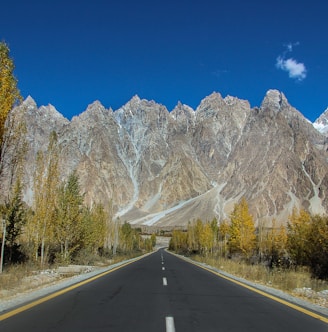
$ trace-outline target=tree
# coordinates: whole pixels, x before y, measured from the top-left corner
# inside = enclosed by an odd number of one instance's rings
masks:
[[[13,61],[10,56],[10,52],[9,48],[6,43],[0,41],[0,146],[2,152],[4,134],[5,132],[5,124],[9,113],[17,102],[21,101],[20,93],[17,87],[17,80],[14,75],[14,65]]]
[[[155,247],[156,243],[156,235],[153,233],[150,238],[152,247],[152,249]]]
[[[271,267],[278,266],[282,264],[282,259],[284,255],[286,250],[287,238],[287,234],[286,229],[283,225],[277,226],[275,218],[274,220],[273,218],[271,227],[265,231],[262,229],[262,239],[257,241],[260,248],[260,252],[269,263]]]
[[[10,51],[8,47],[4,42],[0,42],[0,175],[1,181],[5,180],[7,182],[9,189],[14,183],[13,178],[19,162],[18,159],[25,155],[26,143],[24,139],[25,129],[25,124],[13,116],[11,118],[9,115],[14,106],[23,99],[22,98],[17,87],[17,81],[14,75],[14,63],[10,56]],[[5,159],[7,171],[6,174],[2,174],[5,168]],[[1,183],[1,189],[3,189],[3,183]]]
[[[228,241],[229,233],[230,228],[229,223],[227,220],[223,220],[220,224],[218,229],[219,245],[220,243],[219,249],[220,247],[220,253],[222,256],[226,256],[227,254],[227,245]]]
[[[129,223],[126,222],[120,227],[119,232],[119,246],[123,253],[130,253],[136,250],[140,249],[142,241],[141,240],[140,231],[133,229]]]
[[[13,189],[13,192],[9,201],[4,205],[3,210],[3,216],[5,224],[6,230],[5,244],[8,252],[7,257],[9,263],[14,262],[18,262],[22,255],[19,249],[20,245],[19,246],[18,238],[22,231],[24,225],[26,221],[26,209],[22,200],[22,185],[20,179],[18,179]]]
[[[59,181],[58,163],[59,151],[56,132],[52,132],[49,139],[49,144],[46,153],[39,151],[37,157],[37,164],[34,176],[34,202],[33,207],[34,213],[28,224],[28,232],[34,253],[35,260],[38,261],[39,253],[39,248],[41,253],[40,262],[42,266],[45,262],[46,252],[50,244],[54,242],[55,229],[54,228],[57,218],[57,201]]]
[[[290,255],[296,265],[308,265],[309,263],[308,251],[309,241],[309,236],[311,229],[311,215],[302,208],[299,213],[295,208],[289,218],[287,226],[287,236],[288,234],[287,243],[287,248]]]
[[[173,230],[172,232],[172,236],[170,240],[169,247],[169,249],[174,251],[178,253],[180,252],[183,253],[187,251],[187,245],[188,247],[187,240],[187,236],[188,236],[187,232],[184,232],[180,230]]]
[[[214,246],[215,240],[215,234],[212,227],[212,224],[207,222],[203,226],[202,231],[200,234],[200,239],[199,237],[200,245],[202,253],[206,255],[207,253],[212,252]]]
[[[230,216],[230,237],[228,242],[231,253],[240,253],[249,258],[253,251],[255,247],[255,239],[256,241],[255,228],[253,218],[249,212],[248,205],[244,197],[239,204],[236,203],[232,212]]]
[[[316,215],[311,218],[311,223],[310,230],[308,234],[308,244],[307,248],[309,264],[311,270],[312,276],[317,278],[324,279],[328,279],[328,259],[327,261],[328,253],[328,216],[322,216]]]
[[[82,239],[82,217],[83,197],[80,192],[79,179],[77,174],[73,171],[69,176],[66,182],[59,188],[58,207],[58,220],[56,224],[56,230],[55,228],[56,237],[60,245],[61,251],[61,259],[64,261],[69,262],[72,254],[79,246]]]
[[[97,254],[99,249],[105,247],[108,234],[108,225],[107,227],[109,216],[105,210],[102,204],[96,204],[90,212],[89,209],[84,209],[83,220],[83,243],[86,248],[91,252]]]

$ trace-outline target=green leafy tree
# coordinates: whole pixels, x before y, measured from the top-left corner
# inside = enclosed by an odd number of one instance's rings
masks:
[[[77,250],[82,239],[82,219],[83,197],[80,192],[79,179],[75,171],[68,177],[66,182],[62,184],[59,190],[58,201],[58,220],[55,227],[56,237],[60,245],[61,261],[69,262],[74,251]]]
[[[97,254],[100,249],[105,247],[108,234],[108,223],[109,215],[105,210],[102,204],[96,204],[90,212],[89,209],[84,209],[83,218],[83,241],[84,247],[94,254]]]
[[[11,264],[12,263],[22,262],[24,256],[21,250],[21,247],[19,241],[19,237],[21,233],[26,220],[26,212],[27,210],[22,200],[22,187],[20,179],[18,179],[13,189],[13,192],[10,198],[1,208],[1,212],[3,220],[3,231],[5,234],[0,240],[5,242],[1,245],[3,249],[1,255],[1,266],[0,270],[2,271],[3,264],[7,263]]]
[[[122,252],[126,254],[135,251],[140,250],[142,246],[142,241],[140,233],[140,230],[133,229],[129,223],[126,222],[120,227],[119,232],[119,247]]]
[[[8,259],[10,263],[13,259],[16,263],[21,255],[19,252],[19,247],[20,247],[18,239],[22,232],[24,225],[26,221],[26,209],[24,204],[22,200],[22,185],[20,179],[18,179],[14,187],[13,194],[9,202],[5,204],[5,219],[7,224],[6,231],[7,231],[6,240],[9,252]]]
[[[150,238],[151,242],[152,248],[154,248],[156,244],[156,235],[153,233]]]

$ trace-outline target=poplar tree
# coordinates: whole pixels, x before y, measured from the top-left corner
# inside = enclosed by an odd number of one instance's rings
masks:
[[[82,237],[82,217],[83,197],[80,192],[79,179],[75,171],[69,175],[67,181],[60,188],[58,202],[58,220],[56,224],[56,233],[61,249],[61,259],[64,261],[69,262],[72,254],[81,245]]]
[[[4,206],[5,210],[4,213],[6,225],[6,242],[8,249],[8,260],[10,263],[14,261],[18,261],[19,257],[21,254],[19,251],[20,247],[19,243],[18,238],[22,231],[24,225],[26,221],[26,209],[23,202],[22,197],[22,182],[18,178],[13,189],[12,197],[10,199]]]
[[[248,205],[245,198],[242,198],[241,202],[234,205],[234,208],[230,216],[230,229],[229,248],[232,253],[240,253],[249,258],[253,251],[255,247],[256,241],[255,228],[253,218],[249,212]]]
[[[311,229],[311,217],[309,213],[302,208],[299,212],[294,208],[293,211],[289,218],[287,226],[288,237],[287,244],[288,252],[290,253],[291,257],[296,265],[308,265],[309,261],[308,256],[308,248],[309,244],[308,240]]]
[[[310,231],[308,235],[307,247],[309,264],[311,270],[312,276],[321,279],[328,279],[328,222],[328,217],[325,216],[316,215],[311,218],[311,222]]]
[[[17,100],[21,100],[20,94],[17,88],[17,81],[15,78],[13,73],[14,69],[14,65],[13,61],[10,57],[10,52],[9,48],[6,43],[0,41],[0,175],[2,175],[3,167],[4,144],[5,132],[5,124],[9,113],[13,107]],[[2,234],[1,257],[1,263],[0,269],[2,273],[2,265],[4,258],[4,245],[5,241],[6,229],[4,222],[2,222]]]
[[[41,257],[40,262],[42,266],[45,262],[46,252],[50,244],[54,242],[54,226],[56,222],[57,212],[57,197],[59,181],[58,163],[59,153],[56,133],[52,132],[50,136],[48,148],[45,154],[39,150],[37,157],[37,165],[34,177],[34,214],[32,220],[30,220],[28,227],[29,228],[28,232],[31,238],[33,244],[35,260],[38,261],[38,253],[40,248]]]
[[[283,225],[277,226],[275,218],[274,220],[273,218],[271,226],[262,236],[262,241],[258,240],[259,248],[261,245],[261,252],[265,258],[269,260],[271,268],[272,267],[281,265],[281,259],[285,253],[287,242],[287,233],[286,229]]]
[[[223,220],[220,224],[218,230],[219,236],[218,234],[219,240],[219,245],[220,243],[219,249],[220,247],[220,253],[222,256],[226,256],[227,254],[227,246],[229,234],[230,227],[228,222],[227,220]]]
[[[0,41],[0,142],[1,152],[2,152],[4,136],[5,132],[5,124],[9,113],[17,102],[21,101],[20,93],[17,87],[17,80],[14,75],[14,63],[10,56],[10,52],[9,48],[6,43]]]
[[[210,223],[207,223],[203,225],[202,231],[200,234],[200,240],[199,238],[202,253],[206,255],[208,252],[212,252],[214,245],[215,235],[212,228]]]
[[[95,205],[91,211],[89,209],[85,209],[85,211],[83,214],[83,243],[86,248],[92,253],[97,254],[99,249],[105,247],[108,234],[108,223],[109,215],[101,203]]]

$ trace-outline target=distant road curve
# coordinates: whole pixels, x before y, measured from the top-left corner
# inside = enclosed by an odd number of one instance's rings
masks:
[[[96,277],[49,296],[46,301],[42,300],[0,315],[0,332],[28,331],[39,332],[54,331],[58,332],[109,331],[153,331],[182,332],[226,331],[291,332],[328,331],[328,319],[323,315],[316,314],[296,306],[288,306],[260,293],[219,276],[210,271],[183,260],[162,249],[139,260]]]

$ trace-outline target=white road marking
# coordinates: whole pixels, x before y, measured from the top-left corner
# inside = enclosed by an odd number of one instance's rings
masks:
[[[165,277],[163,277],[163,286],[167,286],[167,278]]]
[[[161,263],[164,264],[164,262]]]
[[[175,332],[174,318],[170,316],[166,317],[166,332]]]
[[[162,267],[162,270],[165,270],[165,267]]]

